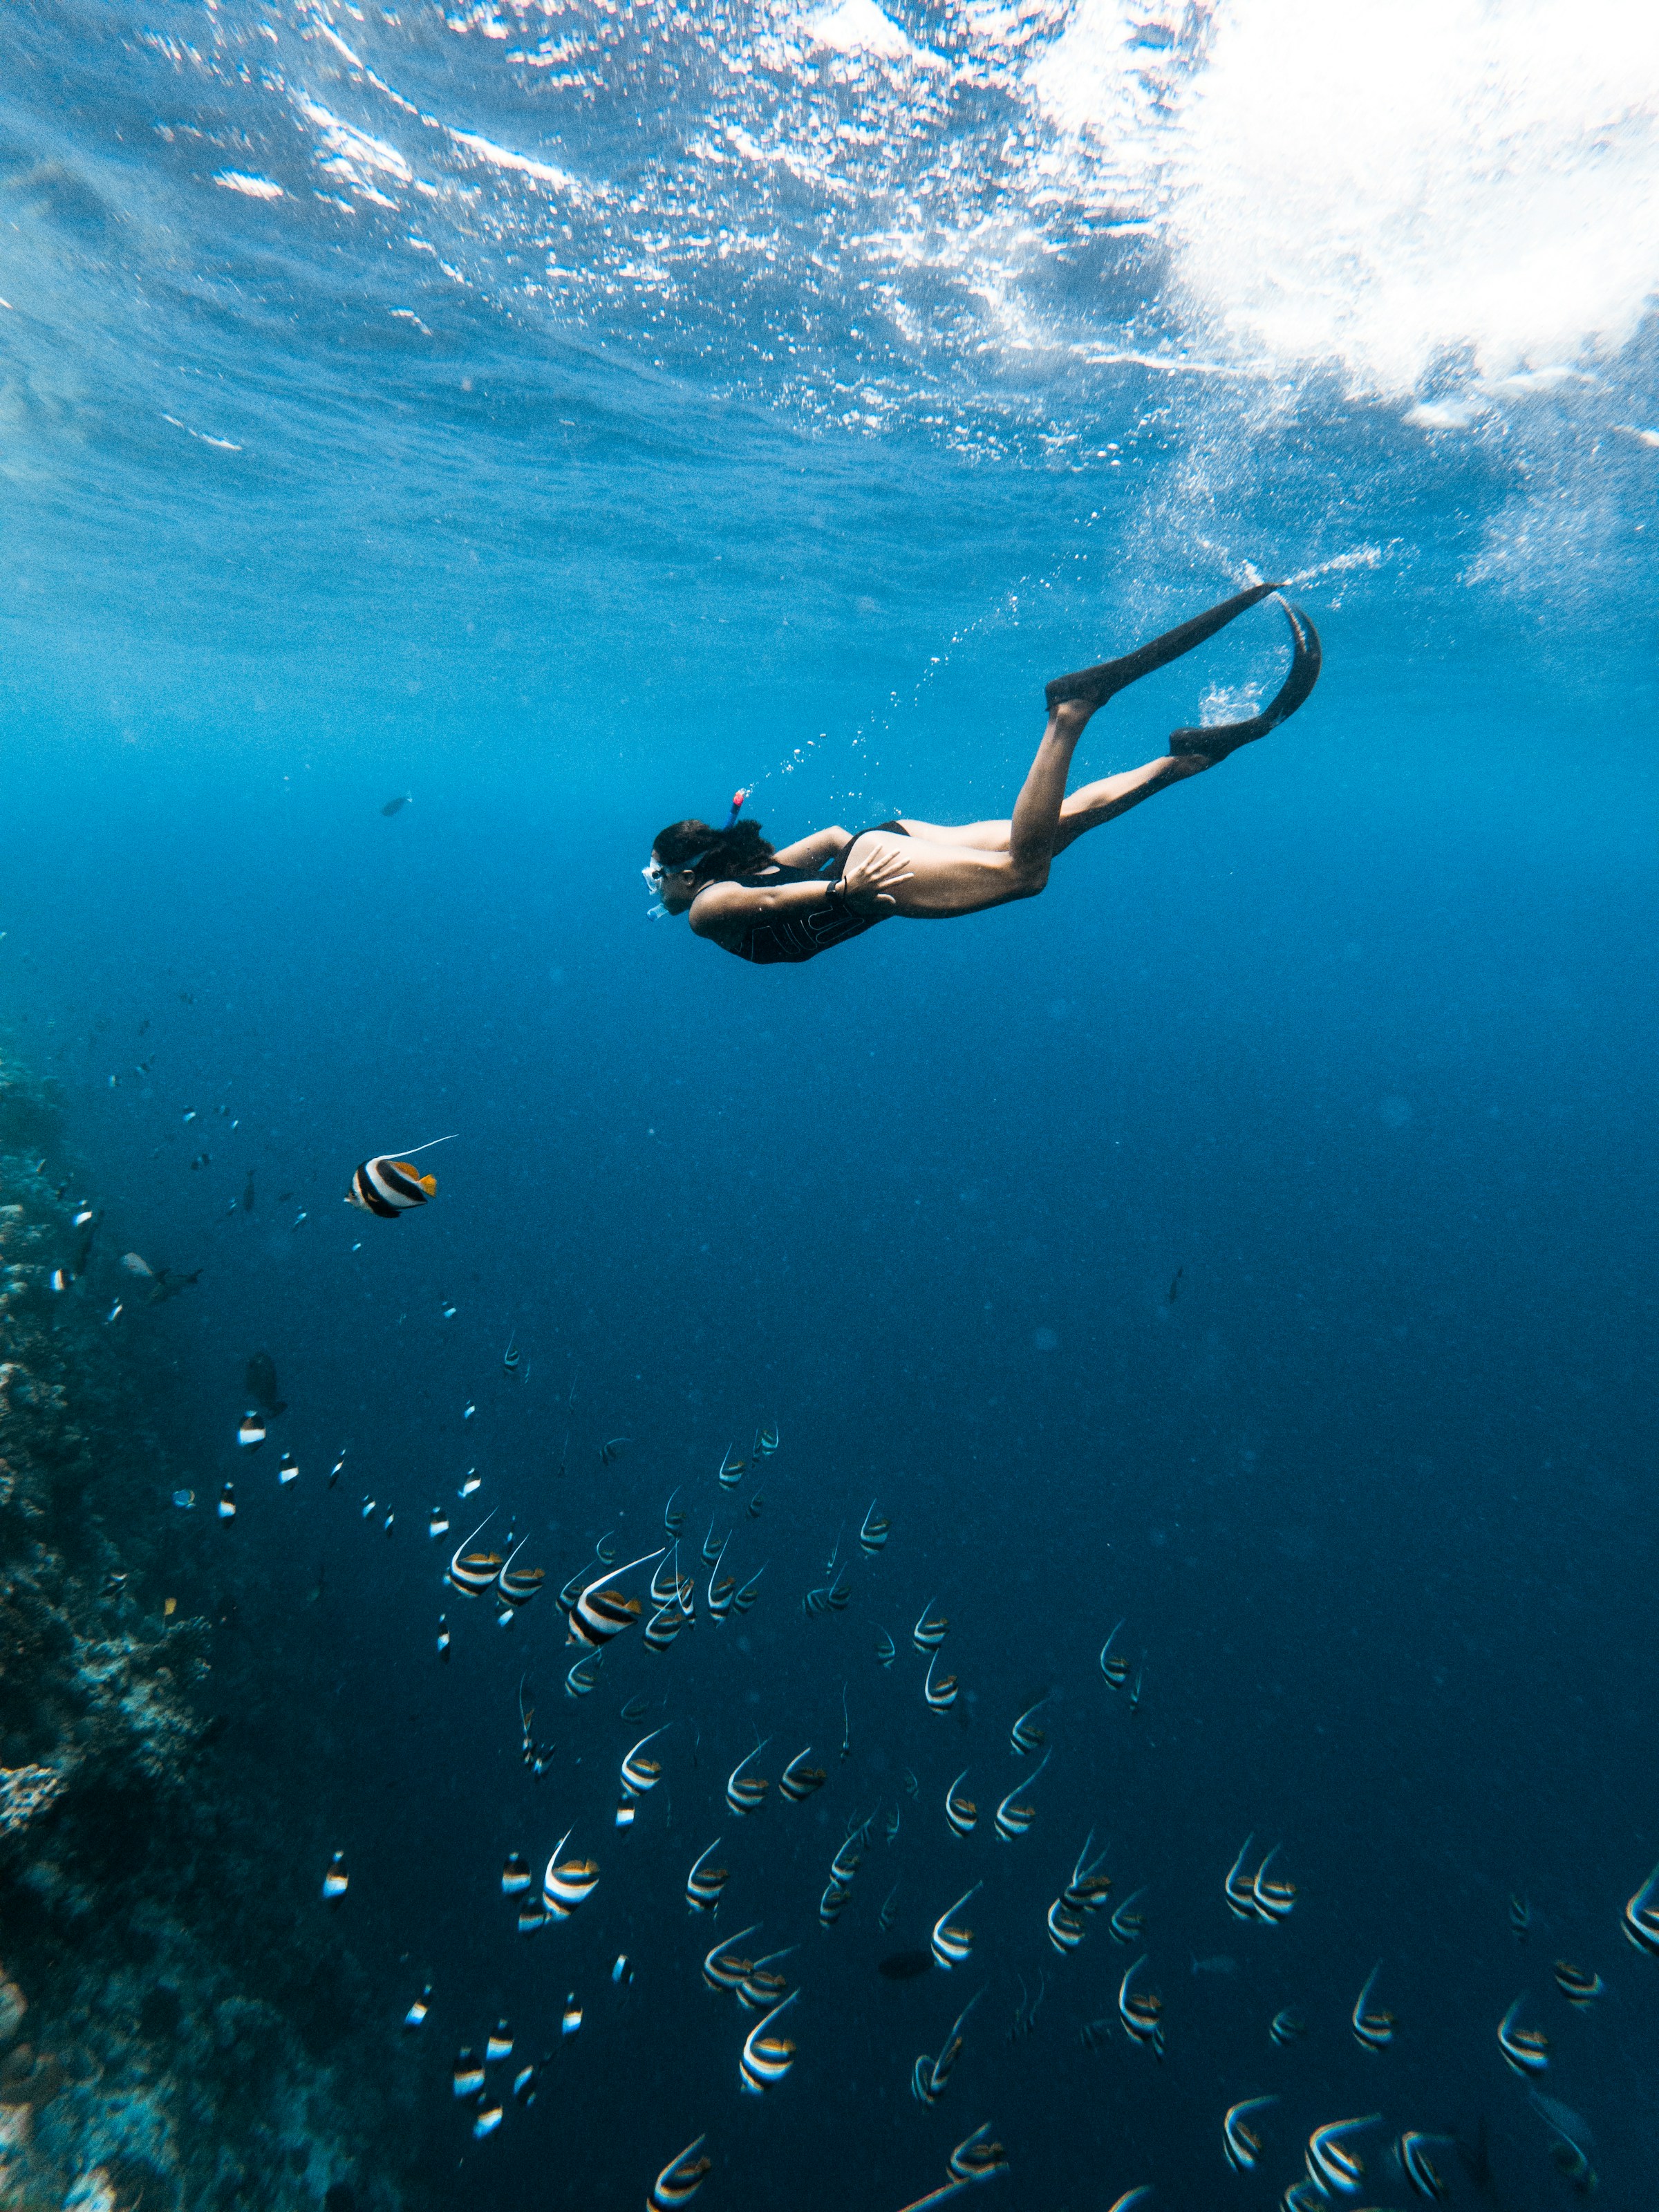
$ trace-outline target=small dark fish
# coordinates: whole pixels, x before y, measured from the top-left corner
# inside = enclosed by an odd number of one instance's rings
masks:
[[[411,802],[411,795],[406,793],[395,796],[384,804],[380,811],[384,817],[390,818],[395,816],[407,805]]]
[[[1526,1942],[1532,1922],[1532,1911],[1528,1900],[1520,1893],[1511,1893],[1509,1901],[1509,1922],[1511,1931],[1518,1942]]]
[[[241,1203],[242,1211],[251,1212],[255,1207],[254,1170],[251,1168],[247,1172]]]
[[[286,1410],[285,1401],[280,1401],[276,1372],[272,1358],[267,1351],[260,1350],[249,1358],[245,1368],[245,1385],[246,1395],[256,1407],[262,1407],[273,1419]]]
[[[179,1274],[165,1267],[155,1273],[153,1285],[145,1301],[147,1305],[156,1305],[179,1295],[185,1289],[193,1286],[199,1281],[203,1270],[199,1268],[189,1273]]]
[[[610,1466],[619,1457],[622,1448],[631,1443],[633,1440],[626,1437],[619,1437],[606,1441],[600,1445],[599,1451],[599,1463],[603,1466]]]
[[[621,1717],[626,1720],[634,1720],[643,1716],[648,1708],[648,1700],[641,1696],[635,1696],[629,1700],[621,1710]]]
[[[909,1949],[890,1954],[878,1962],[878,1971],[885,1979],[902,1981],[915,1978],[931,1971],[934,1961],[931,1951],[924,1949]]]
[[[515,1374],[520,1366],[522,1356],[517,1347],[515,1336],[512,1336],[502,1358],[502,1370],[510,1376]]]
[[[1487,2121],[1483,2114],[1479,2121],[1474,2143],[1467,2145],[1461,2137],[1455,2138],[1455,2145],[1467,2176],[1479,2194],[1490,2197],[1495,2193],[1495,2180],[1490,2156]]]
[[[1294,2009],[1287,2008],[1275,2014],[1270,2027],[1270,2036],[1275,2045],[1286,2046],[1299,2039],[1306,2032],[1305,2021]]]
[[[1172,1306],[1176,1301],[1180,1285],[1184,1276],[1184,1267],[1180,1267],[1171,1279],[1168,1290],[1166,1302],[1169,1306]]]

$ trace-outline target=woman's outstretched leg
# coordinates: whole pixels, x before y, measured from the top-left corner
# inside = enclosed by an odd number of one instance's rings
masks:
[[[1201,771],[1209,763],[1200,758],[1163,756],[1134,769],[1087,784],[1062,801],[1053,850],[1061,852],[1086,831],[1127,811],[1156,793]],[[902,826],[914,839],[1001,853],[1010,851],[1012,825],[1007,818],[956,826],[939,825],[906,817]]]

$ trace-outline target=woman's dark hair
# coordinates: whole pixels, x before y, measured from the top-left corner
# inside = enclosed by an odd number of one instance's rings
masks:
[[[742,818],[723,830],[699,820],[688,818],[668,826],[653,839],[653,854],[671,871],[694,863],[694,883],[699,886],[755,872],[771,862],[775,849],[762,836],[758,823]]]

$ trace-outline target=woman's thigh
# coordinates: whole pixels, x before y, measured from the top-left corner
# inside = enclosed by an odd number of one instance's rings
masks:
[[[908,879],[894,884],[891,892],[898,915],[920,919],[949,918],[976,912],[1026,895],[1014,872],[1008,854],[978,848],[949,846],[924,838],[872,832],[854,841],[868,857],[867,837],[879,838],[883,846],[900,854],[911,872]]]

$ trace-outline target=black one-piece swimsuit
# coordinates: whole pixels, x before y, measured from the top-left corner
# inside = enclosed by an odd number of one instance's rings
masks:
[[[868,931],[886,915],[864,916],[848,912],[842,902],[817,909],[757,921],[746,929],[738,946],[726,948],[755,964],[799,963]],[[843,876],[847,861],[860,837],[871,832],[863,830],[854,836],[833,866],[822,873],[775,864],[764,871],[733,878],[745,887],[761,889],[801,882],[832,883]],[[890,833],[908,835],[897,821],[872,826]]]

